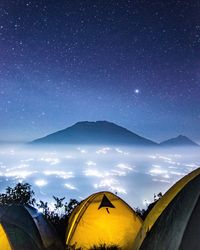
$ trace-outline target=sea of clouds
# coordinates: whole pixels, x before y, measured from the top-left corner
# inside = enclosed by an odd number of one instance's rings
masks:
[[[39,147],[35,147],[28,145],[0,145],[0,192],[4,192],[7,186],[13,186],[19,182],[27,182],[31,184],[37,199],[52,202],[52,196],[64,197],[68,200],[74,198],[80,201],[94,192],[105,190],[115,193],[122,198],[133,207],[146,207],[147,204],[153,201],[154,195],[160,192],[164,193],[178,180],[191,171],[200,166],[200,149],[188,148],[170,149],[122,147],[98,146],[60,146],[56,145]]]

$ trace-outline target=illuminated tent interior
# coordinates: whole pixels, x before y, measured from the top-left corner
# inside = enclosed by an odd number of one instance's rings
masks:
[[[122,249],[132,249],[133,243],[136,236],[142,224],[142,220],[138,217],[131,207],[130,207],[121,199],[115,195],[109,192],[100,192],[90,196],[86,199],[75,209],[70,217],[66,237],[66,244],[69,246],[77,246],[75,248],[88,249],[94,246],[98,246],[103,245],[109,246],[114,245],[119,247]]]
[[[61,249],[62,245],[56,235],[54,230],[51,225],[47,222],[41,214],[37,212],[37,210],[29,206],[17,205],[7,205],[0,206],[0,250],[33,250],[56,249]]]
[[[165,250],[169,249],[178,250],[193,250],[200,249],[200,242],[199,238],[200,234],[200,167],[184,177],[173,186],[169,190],[157,203],[148,215],[145,220],[139,232],[135,241],[133,249],[147,250]]]

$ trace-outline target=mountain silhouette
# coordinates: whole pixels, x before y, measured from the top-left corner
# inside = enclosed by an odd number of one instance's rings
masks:
[[[171,146],[169,147],[175,146],[173,147],[182,146],[199,146],[198,144],[194,142],[190,139],[188,137],[181,135],[180,135],[175,138],[170,139],[162,142],[159,144],[162,146]]]
[[[157,145],[157,143],[142,137],[122,127],[110,122],[106,121],[98,121],[94,122],[82,121],[84,122],[79,122],[70,127],[51,134],[39,139],[34,140],[31,144],[44,144],[42,143],[51,144],[97,144],[104,144],[114,145],[118,144],[127,145],[148,146],[152,146]]]

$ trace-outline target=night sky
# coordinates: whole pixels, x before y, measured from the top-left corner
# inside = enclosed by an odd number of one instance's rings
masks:
[[[182,134],[200,143],[200,11],[200,1],[168,0],[149,1],[141,0],[37,0],[33,1],[17,0],[0,0],[0,140],[31,140],[70,126],[75,122],[82,121],[108,120],[123,126],[145,137],[159,141]]]

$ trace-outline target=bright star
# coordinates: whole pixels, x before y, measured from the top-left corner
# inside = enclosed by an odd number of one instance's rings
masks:
[[[135,94],[139,94],[140,92],[140,90],[138,89],[136,89],[134,90]]]

